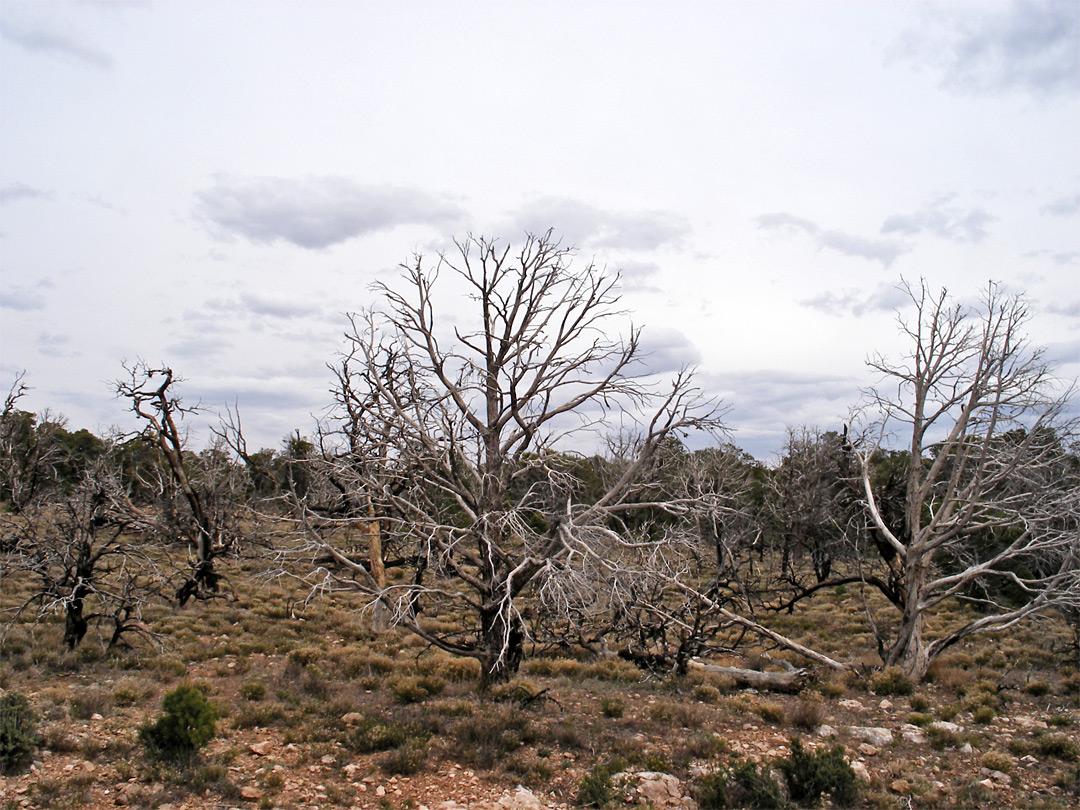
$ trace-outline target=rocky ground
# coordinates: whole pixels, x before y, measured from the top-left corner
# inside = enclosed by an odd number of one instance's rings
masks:
[[[798,695],[776,695],[688,682],[675,686],[651,678],[629,683],[632,674],[619,667],[620,680],[532,675],[526,687],[544,695],[519,713],[528,718],[532,735],[485,767],[472,766],[449,722],[428,742],[425,759],[414,774],[388,774],[383,754],[359,754],[304,727],[305,722],[348,729],[349,715],[331,716],[337,706],[411,717],[469,713],[480,718],[506,709],[474,694],[467,684],[450,684],[445,693],[416,705],[399,706],[378,688],[349,691],[338,688],[304,700],[325,711],[263,726],[239,722],[247,703],[239,692],[256,676],[271,684],[285,684],[297,677],[283,656],[256,656],[237,667],[238,661],[212,659],[188,666],[185,678],[204,685],[224,712],[218,734],[195,765],[175,769],[149,761],[137,741],[137,727],[151,717],[159,699],[128,705],[115,697],[132,691],[132,676],[104,677],[93,671],[64,675],[30,693],[43,716],[44,744],[27,772],[0,777],[0,804],[5,808],[118,807],[196,810],[244,807],[320,810],[333,807],[516,810],[575,806],[582,779],[597,763],[618,756],[627,761],[627,802],[692,808],[695,779],[736,756],[765,764],[787,755],[791,739],[799,735],[810,748],[842,742],[861,783],[862,807],[1075,807],[1078,787],[1063,777],[1075,757],[1076,709],[1059,695],[1034,696],[1018,689],[1008,700],[1009,709],[977,723],[971,709],[961,709],[945,721],[913,709],[947,705],[955,697],[942,687],[928,686],[913,696],[881,696],[852,684],[839,694],[835,685]],[[97,695],[98,710],[81,720],[70,716],[81,695]],[[163,683],[153,689],[154,699],[167,688]]]

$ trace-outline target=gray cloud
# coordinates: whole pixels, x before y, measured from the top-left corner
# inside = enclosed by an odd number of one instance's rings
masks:
[[[678,371],[686,367],[700,363],[702,358],[699,350],[679,329],[651,327],[642,330],[639,359],[647,368],[649,374],[664,374]]]
[[[768,459],[783,447],[787,427],[802,424],[819,426],[825,429],[840,429],[852,405],[859,401],[861,381],[851,378],[831,377],[770,370],[703,375],[701,381],[707,389],[718,393],[732,407],[724,422],[732,430],[734,444],[760,459]]]
[[[319,315],[321,311],[320,307],[291,299],[263,295],[249,294],[244,294],[239,298],[247,311],[253,314],[287,319]]]
[[[941,74],[940,86],[951,91],[974,94],[1016,90],[1033,91],[1040,94],[1075,93],[1080,89],[1080,4],[1071,1],[1045,0],[1038,2],[1016,0],[1004,8],[979,3],[958,5],[958,13],[944,12],[937,14],[930,27],[906,32],[895,50],[898,56],[916,63],[933,65]]]
[[[341,177],[320,177],[301,180],[281,178],[223,178],[214,186],[197,193],[196,215],[207,223],[214,233],[224,237],[241,236],[255,243],[268,244],[281,240],[307,249],[322,249],[364,234],[391,229],[402,224],[452,225],[463,217],[464,211],[455,204],[415,188],[395,186],[365,186]]]
[[[910,214],[899,214],[888,217],[883,224],[881,230],[882,234],[894,233],[906,236],[913,236],[924,232],[928,232],[941,238],[956,242],[980,242],[989,234],[984,226],[998,219],[980,208],[964,210],[938,203],[927,206],[917,212]]]
[[[515,230],[541,234],[551,228],[566,244],[581,248],[609,248],[639,251],[653,250],[666,245],[679,246],[692,230],[686,217],[672,211],[646,210],[633,212],[605,211],[580,200],[570,198],[542,197],[528,202],[514,213],[512,226]]]
[[[618,268],[621,286],[624,290],[633,291],[658,292],[662,291],[660,287],[656,286],[653,282],[660,273],[661,267],[653,262],[624,261],[619,263]]]
[[[1044,308],[1047,312],[1055,314],[1062,315],[1069,317],[1080,317],[1080,301],[1074,301],[1067,303],[1053,303],[1049,304]]]
[[[96,68],[111,69],[114,64],[113,58],[108,54],[65,33],[36,26],[17,26],[6,20],[0,23],[0,38],[31,52],[52,56],[56,56]]]
[[[12,203],[22,200],[35,199],[44,199],[49,200],[53,199],[52,193],[32,187],[23,183],[15,182],[17,183],[10,183],[0,187],[0,204],[6,205]]]
[[[1055,216],[1068,216],[1077,213],[1080,209],[1080,193],[1059,198],[1045,205],[1040,208],[1040,213]]]
[[[43,291],[53,287],[52,282],[46,279],[38,282],[31,287],[17,286],[6,286],[0,289],[0,308],[18,311],[26,311],[39,310],[44,308],[46,301]]]
[[[848,290],[841,292],[827,291],[816,297],[799,301],[802,306],[836,316],[844,316],[851,315],[856,317],[875,312],[894,312],[910,302],[910,298],[901,288],[892,285],[880,284],[872,291],[868,293],[858,290]]]
[[[851,257],[862,258],[880,262],[886,268],[892,265],[895,260],[911,249],[907,246],[893,240],[862,237],[837,230],[824,229],[810,220],[785,212],[774,212],[760,215],[754,219],[759,228],[769,231],[779,231],[789,233],[803,233],[811,237],[819,249],[829,249]]]
[[[68,350],[72,340],[70,335],[51,333],[43,333],[38,336],[38,344],[40,353],[47,356],[58,357],[73,356],[78,353]]]

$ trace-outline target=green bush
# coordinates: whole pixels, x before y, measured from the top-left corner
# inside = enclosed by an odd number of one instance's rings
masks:
[[[605,698],[600,701],[600,710],[603,715],[610,718],[618,718],[622,717],[625,711],[625,705],[622,701],[615,698]]]
[[[0,773],[5,773],[25,765],[37,743],[37,734],[36,729],[38,717],[23,694],[16,692],[9,692],[0,696]]]
[[[1080,758],[1080,745],[1068,735],[1061,733],[1051,733],[1040,736],[1036,742],[1036,751],[1043,756],[1050,756],[1066,761],[1075,761]]]
[[[694,793],[700,810],[727,810],[730,806],[730,795],[728,787],[730,775],[725,771],[714,771],[703,775],[698,781]]]
[[[240,695],[247,700],[252,701],[259,701],[265,696],[266,690],[265,684],[257,680],[252,680],[243,684],[238,691]]]
[[[913,684],[902,672],[898,667],[889,667],[873,675],[871,682],[871,687],[874,692],[880,695],[911,695],[913,691]]]
[[[751,761],[741,760],[733,764],[730,775],[729,788],[731,800],[730,806],[734,808],[760,808],[760,810],[773,810],[784,807],[785,803],[780,787],[767,768],[761,768]]]
[[[407,729],[403,726],[396,723],[373,716],[369,716],[347,730],[341,740],[346,749],[358,754],[365,754],[393,749],[404,745],[408,737]]]
[[[616,758],[605,763],[598,763],[583,777],[579,785],[577,804],[583,807],[593,807],[602,808],[616,801],[624,798],[624,786],[615,784],[612,777],[626,768],[626,762],[620,758]]]
[[[855,773],[844,757],[844,747],[838,744],[829,749],[810,752],[804,749],[799,739],[792,739],[790,756],[776,763],[785,776],[792,799],[801,804],[809,806],[815,804],[823,794],[829,794],[836,805],[843,807],[851,806],[859,798]]]
[[[184,684],[165,695],[162,706],[163,713],[153,725],[142,726],[139,733],[140,740],[151,754],[166,759],[177,759],[193,755],[215,736],[218,711],[194,685]]]

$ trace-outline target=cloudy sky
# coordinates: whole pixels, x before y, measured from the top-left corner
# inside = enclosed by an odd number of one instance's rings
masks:
[[[468,232],[510,239],[552,227],[587,260],[622,272],[623,302],[644,331],[655,371],[698,363],[701,383],[725,400],[734,441],[763,459],[779,448],[786,425],[838,426],[874,378],[864,363],[871,351],[899,354],[897,283],[922,279],[972,301],[991,278],[1031,299],[1031,339],[1047,346],[1067,379],[1080,375],[1080,8],[1077,2],[623,2],[19,2],[0,0],[0,184],[2,256],[0,378],[5,390],[21,370],[33,389],[23,407],[61,411],[75,427],[131,426],[110,385],[137,358],[173,366],[186,380],[184,392],[214,409],[237,401],[252,444],[272,446],[297,426],[305,432],[330,401],[328,363],[342,349],[345,314],[375,303],[370,287],[417,251],[434,255]]]

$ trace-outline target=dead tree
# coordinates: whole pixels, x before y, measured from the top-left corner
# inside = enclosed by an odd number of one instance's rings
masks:
[[[924,282],[917,287],[904,286],[916,309],[913,319],[899,321],[910,348],[899,362],[875,356],[869,365],[883,376],[882,384],[868,392],[866,429],[860,447],[862,489],[869,520],[888,548],[898,579],[898,588],[884,592],[900,616],[891,637],[879,636],[884,663],[899,666],[912,678],[921,679],[938,654],[968,636],[1002,629],[1055,608],[1074,609],[1080,602],[1080,491],[1075,452],[1077,420],[1068,415],[1072,389],[1056,380],[1043,351],[1029,345],[1023,330],[1029,314],[1022,298],[1007,295],[991,283],[975,310],[953,302],[944,290],[933,294]],[[893,431],[904,437],[907,463],[902,514],[889,519],[874,474],[875,454]],[[969,600],[979,614],[927,635],[926,620],[955,600]]]
[[[8,537],[14,539],[1,561],[5,576],[29,576],[38,583],[24,602],[13,607],[7,618],[8,629],[29,609],[36,606],[39,618],[58,611],[64,618],[63,644],[73,650],[83,641],[90,627],[100,623],[109,627],[109,647],[120,644],[127,633],[155,634],[142,622],[143,607],[161,598],[167,578],[162,569],[162,558],[151,553],[155,524],[153,518],[133,505],[125,492],[112,454],[107,452],[87,466],[81,479],[69,493],[14,514],[0,514],[0,524]]]
[[[182,607],[191,597],[200,601],[220,594],[222,578],[215,564],[217,558],[237,552],[239,535],[233,513],[237,506],[237,492],[225,480],[234,473],[227,455],[212,447],[204,454],[205,470],[201,480],[194,478],[185,448],[186,435],[177,424],[185,415],[198,413],[199,406],[185,406],[173,387],[178,381],[170,367],[155,368],[140,362],[127,369],[130,376],[117,382],[117,395],[128,400],[134,413],[145,426],[139,435],[157,448],[165,462],[172,483],[182,498],[186,511],[173,513],[172,527],[191,545],[194,555],[190,573],[176,590],[176,599]],[[167,495],[163,482],[161,492]]]
[[[484,238],[461,241],[455,256],[442,256],[431,270],[419,256],[405,268],[403,289],[375,285],[386,306],[354,317],[337,393],[346,428],[341,453],[328,457],[361,500],[368,499],[390,545],[407,553],[410,578],[383,585],[374,566],[345,554],[326,539],[333,524],[300,501],[297,519],[316,554],[336,554],[348,577],[320,567],[315,575],[322,587],[352,586],[369,594],[393,619],[444,650],[480,660],[485,683],[505,680],[516,670],[524,651],[525,631],[519,598],[529,589],[564,575],[584,545],[633,542],[608,526],[610,517],[644,505],[632,496],[666,441],[687,431],[713,431],[720,427],[718,408],[693,386],[690,373],[681,373],[661,391],[640,378],[639,330],[631,327],[625,339],[610,336],[618,312],[614,278],[589,265],[574,267],[571,253],[549,234],[528,237],[518,252]],[[582,482],[558,459],[570,440],[594,442],[590,435],[619,420],[640,420],[638,455],[590,502],[581,502]],[[462,632],[433,631],[423,614],[452,613],[462,624]]]

